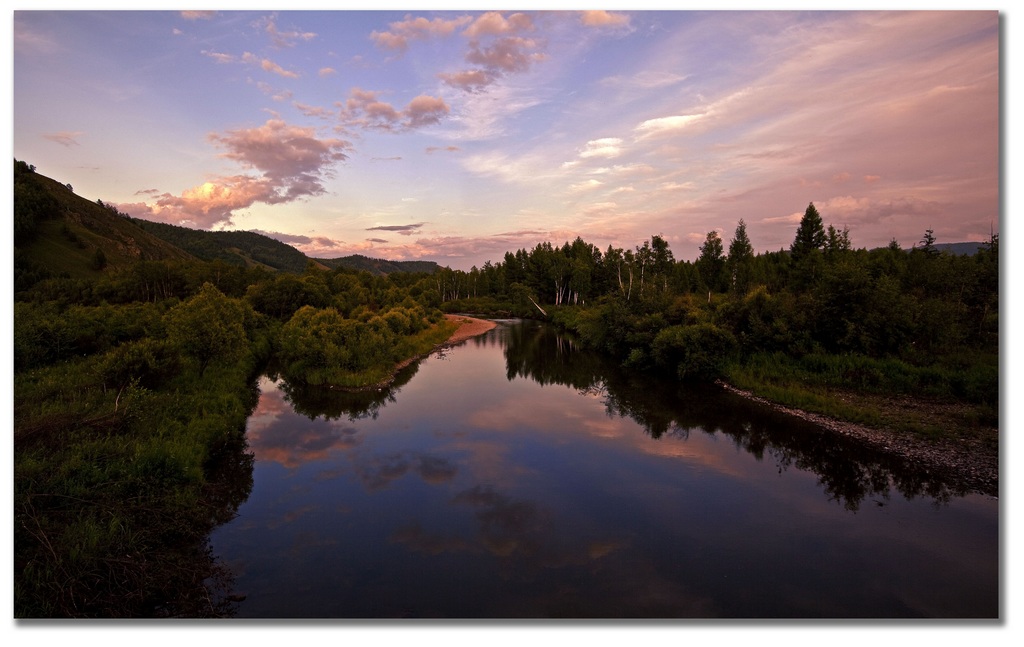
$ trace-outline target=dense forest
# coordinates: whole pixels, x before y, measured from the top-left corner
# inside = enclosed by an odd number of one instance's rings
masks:
[[[229,577],[208,553],[205,537],[249,496],[237,475],[251,472],[251,457],[245,450],[244,423],[256,400],[254,380],[270,366],[309,398],[329,387],[357,388],[386,380],[398,362],[429,351],[453,331],[442,312],[466,312],[547,319],[588,347],[611,356],[627,369],[660,373],[672,380],[722,380],[784,403],[846,419],[924,434],[978,435],[997,443],[999,380],[999,254],[997,234],[970,256],[941,251],[931,229],[914,248],[855,249],[848,230],[825,225],[814,204],[808,206],[789,249],[757,254],[741,220],[727,244],[716,230],[708,233],[695,261],[677,261],[662,235],[631,248],[598,248],[582,239],[518,250],[467,272],[426,264],[370,264],[364,270],[284,252],[258,235],[221,236],[137,221],[98,201],[85,200],[24,162],[14,161],[15,292],[14,296],[15,616],[192,616],[225,614],[232,600],[209,593]],[[906,397],[944,415],[941,426],[928,416],[890,418],[883,402]]]

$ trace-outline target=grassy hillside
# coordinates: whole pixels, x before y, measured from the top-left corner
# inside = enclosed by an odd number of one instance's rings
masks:
[[[16,265],[55,275],[67,275],[73,278],[97,277],[100,272],[126,267],[140,260],[187,260],[192,257],[186,252],[148,233],[133,222],[109,207],[78,196],[67,186],[35,172],[25,164],[20,171],[16,162],[15,179],[15,231]]]

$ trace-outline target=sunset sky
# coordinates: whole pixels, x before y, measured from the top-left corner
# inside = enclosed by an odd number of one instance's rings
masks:
[[[677,259],[694,259],[708,231],[718,230],[727,245],[741,217],[757,252],[788,248],[807,203],[814,202],[827,225],[848,226],[855,247],[880,247],[894,238],[908,249],[932,228],[939,242],[982,241],[999,228],[999,15],[996,11],[954,12],[595,11],[277,12],[15,12],[13,19],[13,154],[89,199],[101,199],[134,216],[200,228],[255,230],[291,244],[310,256],[330,258],[357,253],[396,260],[426,259],[463,270],[546,240],[558,244],[579,236],[599,246],[634,247],[656,233],[667,239]]]

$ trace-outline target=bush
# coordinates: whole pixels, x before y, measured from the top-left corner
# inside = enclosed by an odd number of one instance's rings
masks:
[[[654,362],[663,369],[674,370],[679,379],[713,379],[721,375],[723,368],[732,358],[738,347],[735,337],[728,331],[709,323],[703,323],[690,326],[677,325],[665,328],[655,336],[651,352]]]

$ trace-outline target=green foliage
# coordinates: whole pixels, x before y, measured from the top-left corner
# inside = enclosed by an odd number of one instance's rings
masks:
[[[721,239],[717,231],[709,231],[700,249],[700,254],[695,264],[704,286],[711,291],[721,291],[725,283],[726,260]]]
[[[717,378],[721,373],[724,366],[730,362],[737,348],[736,338],[728,331],[708,322],[687,326],[677,325],[662,329],[655,337],[652,344],[652,354],[657,365],[673,371],[681,379],[696,379],[707,380]]]
[[[440,269],[437,263],[430,261],[391,261],[358,255],[349,256],[331,259],[315,259],[320,263],[332,269],[344,268],[357,271],[365,271],[378,276],[390,275],[398,273],[431,274]]]
[[[826,236],[821,216],[814,205],[810,203],[802,217],[794,240],[790,247],[790,251],[794,261],[798,262],[810,254],[814,250],[820,250],[826,242]]]
[[[207,283],[200,290],[198,294],[171,309],[165,317],[169,342],[186,355],[197,361],[199,375],[201,378],[211,361],[233,362],[238,360],[245,351],[248,341],[244,327],[247,305],[242,301],[225,296],[211,284]]]
[[[294,247],[258,233],[239,231],[206,231],[132,218],[133,223],[145,231],[187,252],[197,258],[207,261],[218,260],[227,264],[261,266],[293,273],[302,273],[309,260]]]
[[[23,162],[15,161],[14,170],[14,225],[13,229],[15,245],[22,245],[36,238],[39,223],[44,220],[57,218],[60,214],[59,204],[40,182],[33,169]]]
[[[740,294],[745,293],[750,287],[753,277],[754,250],[747,235],[745,221],[741,219],[736,228],[734,236],[729,246],[727,260],[727,268],[729,279],[729,289]]]

